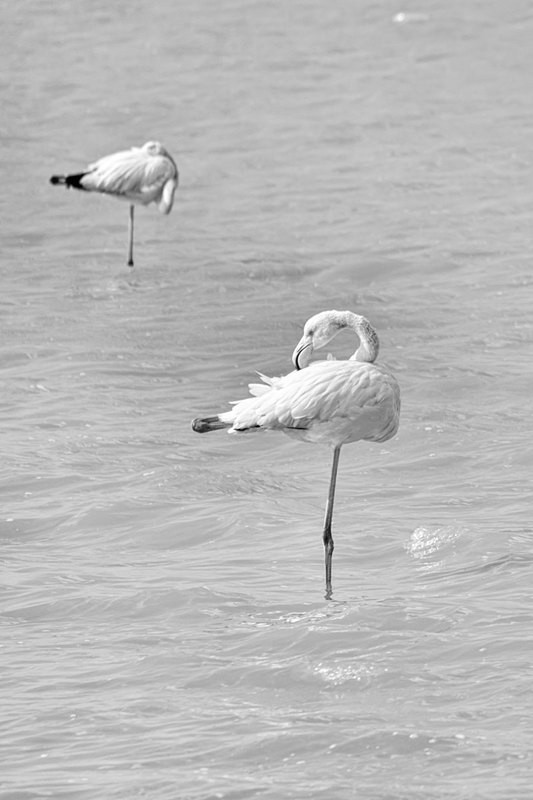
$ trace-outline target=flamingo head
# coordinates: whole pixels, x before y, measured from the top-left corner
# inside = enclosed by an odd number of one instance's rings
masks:
[[[151,156],[168,156],[169,155],[167,151],[161,143],[157,141],[147,141],[141,148],[142,151]]]
[[[376,359],[379,349],[379,341],[375,331],[366,318],[349,311],[341,311],[331,310],[318,313],[312,317],[305,323],[303,335],[293,352],[292,359],[295,368],[299,370],[307,366],[310,362],[313,351],[324,347],[342,330],[346,328],[353,330],[359,338],[361,344],[351,358],[360,361],[372,362]]]
[[[309,364],[313,351],[324,347],[344,328],[349,324],[345,318],[345,314],[352,312],[340,312],[332,310],[318,313],[309,319],[305,324],[303,334],[294,351],[292,357],[293,364],[298,371]]]

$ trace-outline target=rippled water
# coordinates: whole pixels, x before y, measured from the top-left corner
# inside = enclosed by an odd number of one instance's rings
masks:
[[[38,798],[273,799],[458,800],[530,798],[532,777],[531,548],[531,210],[533,19],[531,4],[468,0],[424,3],[212,0],[81,4],[27,0],[4,10],[2,158],[2,442],[0,531],[3,563],[0,797],[12,800]],[[403,391],[400,434],[383,445],[364,443],[342,449],[334,525],[333,600],[325,601],[321,528],[331,453],[275,434],[240,438],[192,433],[191,417],[216,412],[242,396],[256,369],[276,376],[291,369],[290,356],[308,316],[335,306],[364,313],[380,332],[383,361],[396,373]],[[52,188],[47,177],[149,138],[160,138],[178,160],[181,182],[174,210],[168,219],[150,208],[137,214],[136,270],[125,268],[127,205]],[[337,355],[353,352],[348,335],[334,343]]]

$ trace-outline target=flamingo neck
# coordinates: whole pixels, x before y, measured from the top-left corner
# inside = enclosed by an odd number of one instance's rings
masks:
[[[359,339],[359,346],[349,360],[354,360],[371,363],[375,361],[379,352],[379,339],[375,330],[367,319],[360,315],[348,311],[343,313],[343,322],[345,327],[349,328],[355,332]]]

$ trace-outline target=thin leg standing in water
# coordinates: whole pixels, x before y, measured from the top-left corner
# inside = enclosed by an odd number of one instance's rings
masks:
[[[334,449],[332,468],[324,523],[323,540],[325,552],[326,599],[330,599],[332,592],[331,573],[332,575],[332,557],[334,549],[334,543],[331,531],[337,472],[340,454],[340,446]]]
[[[129,239],[128,260],[127,262],[128,266],[132,267],[134,266],[133,255],[134,226],[134,205],[131,203],[129,211]]]

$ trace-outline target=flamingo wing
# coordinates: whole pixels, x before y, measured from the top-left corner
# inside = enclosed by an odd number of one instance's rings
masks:
[[[377,433],[377,427],[381,425],[385,410],[395,417],[395,397],[398,391],[396,381],[376,365],[350,361],[323,361],[312,364],[304,370],[295,371],[265,387],[253,385],[255,396],[238,402],[232,411],[221,417],[232,423],[234,432],[254,428],[280,429],[289,432],[331,429],[333,425],[343,430],[343,438],[373,438]]]
[[[171,210],[174,194],[177,184],[177,171],[172,161],[163,155],[149,155],[141,148],[134,148],[106,156],[89,166],[89,170],[82,182],[86,189],[120,196],[145,205],[155,200],[160,201],[160,208],[166,214]]]
[[[338,417],[353,419],[360,415],[362,409],[375,405],[377,401],[374,378],[375,369],[359,364],[354,366],[348,362],[322,361],[299,372],[290,374],[284,386],[280,387],[279,396],[274,408],[281,421],[287,421],[290,427],[309,427],[312,423],[330,421]]]

